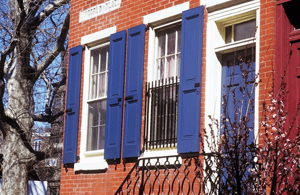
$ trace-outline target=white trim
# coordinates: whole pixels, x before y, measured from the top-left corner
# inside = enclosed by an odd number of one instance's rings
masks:
[[[224,3],[227,3],[234,0],[201,0],[200,3],[200,5],[206,5],[206,7],[209,7],[217,5]]]
[[[139,159],[148,158],[164,156],[164,157],[171,156],[178,156],[177,149],[171,148],[162,148],[164,149],[157,150],[153,150],[145,151],[139,158]],[[173,158],[169,158],[169,161],[171,165],[175,163],[176,159],[175,157]],[[165,158],[160,158],[159,161],[162,166],[165,162]],[[151,164],[155,164],[157,161],[157,159],[151,159]],[[182,162],[182,158],[180,156],[178,159],[181,165]],[[142,162],[141,160],[140,162]]]
[[[184,11],[188,10],[189,8],[189,2],[187,2],[171,7],[155,12],[144,16],[143,19],[143,23],[146,24],[147,24],[163,20],[167,18],[169,18],[180,14]]]
[[[149,33],[148,50],[148,56],[147,73],[147,80],[148,82],[153,80],[154,76],[156,71],[154,71],[155,53],[155,30],[153,28],[149,28]]]
[[[156,150],[150,150],[146,151],[142,154],[140,158],[147,158],[161,156],[169,156],[178,155],[177,151],[178,150],[173,148],[167,149],[169,148],[162,148],[164,149]]]
[[[206,57],[206,89],[215,89],[213,90],[206,90],[205,97],[205,127],[209,132],[210,130],[209,124],[213,122],[207,117],[210,115],[215,118],[220,119],[221,93],[221,82],[222,66],[218,58],[221,54],[229,52],[233,50],[237,50],[240,48],[246,48],[247,45],[255,45],[256,49],[256,73],[260,72],[259,71],[259,49],[260,15],[260,0],[255,0],[248,2],[229,7],[212,12],[208,14],[207,32]],[[245,14],[252,11],[256,11],[256,22],[257,28],[256,32],[255,37],[239,41],[232,43],[226,44],[221,35],[219,31],[220,29],[220,21],[224,21],[228,18],[241,14]],[[255,125],[255,135],[258,135],[258,111],[259,89],[257,86],[255,96]],[[205,148],[206,152],[209,152],[209,149],[205,143]],[[216,136],[220,132],[215,132]]]
[[[108,38],[111,34],[116,33],[116,26],[115,26],[108,28],[91,34],[81,37],[81,45],[87,44],[98,41],[102,39]]]
[[[235,6],[229,7],[216,11],[209,13],[208,14],[208,20],[215,20],[215,21],[233,16],[247,12],[259,9],[260,7],[260,0],[254,0],[252,1],[240,4]]]
[[[101,158],[91,160],[83,161],[79,163],[75,163],[74,168],[75,171],[79,171],[94,170],[101,170],[108,169],[108,165],[104,159],[103,157],[99,157]]]
[[[98,170],[107,169],[108,165],[103,156],[104,150],[92,151],[86,151],[87,133],[88,121],[87,116],[88,118],[88,102],[93,101],[88,99],[89,91],[89,84],[90,62],[91,50],[109,44],[108,42],[96,45],[97,42],[102,41],[110,37],[110,35],[116,32],[116,26],[109,28],[105,29],[92,34],[87,35],[81,38],[81,44],[90,44],[95,46],[91,47],[85,46],[84,68],[83,89],[82,106],[81,131],[80,154],[80,163],[75,163],[74,167],[75,171],[84,170]]]
[[[252,44],[255,44],[256,40],[256,38],[252,37],[253,38],[242,39],[244,40],[234,42],[232,43],[225,44],[217,47],[215,47],[214,51],[217,53],[222,53],[226,52],[227,53],[232,51],[233,50],[235,51],[241,49],[239,48],[243,48]]]
[[[215,10],[219,10],[227,7],[236,5],[244,3],[250,1],[254,1],[252,0],[201,0],[200,3],[200,5],[205,5],[206,9],[207,7],[208,12],[210,12]]]
[[[256,39],[256,65],[255,74],[258,75],[257,82],[258,83],[260,79],[258,74],[260,70],[259,71],[260,64],[260,60],[259,62],[260,56],[260,9],[257,9],[256,12],[256,22],[257,26]],[[255,140],[258,144],[259,132],[259,128],[258,130],[259,124],[259,89],[260,85],[259,84],[256,88],[255,99],[255,111],[254,116],[256,116],[254,119],[254,125],[255,127],[254,132]]]

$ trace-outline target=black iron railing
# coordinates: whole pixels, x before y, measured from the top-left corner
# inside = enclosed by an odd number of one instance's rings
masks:
[[[213,164],[215,156],[210,154],[209,155],[195,154],[197,155],[181,156],[171,156],[147,158],[140,159],[130,171],[114,195],[128,194],[126,195],[160,194],[174,194],[178,195],[201,194],[219,194],[218,188],[219,178],[218,171],[214,168]]]
[[[178,101],[178,95],[179,83],[177,77],[147,83],[146,90],[146,112],[144,135],[144,142],[145,150],[150,149],[162,148],[171,147],[175,147],[177,140],[177,123]]]

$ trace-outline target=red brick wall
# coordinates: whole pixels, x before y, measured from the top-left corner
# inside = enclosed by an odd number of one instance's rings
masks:
[[[273,81],[275,73],[275,53],[276,31],[276,0],[261,0],[260,13],[260,42],[259,65],[259,80],[260,78],[259,87],[259,123],[260,125],[262,116],[263,112],[263,102],[269,100],[269,94],[272,90],[273,85]],[[260,135],[259,142],[262,143],[262,138]],[[263,129],[260,129],[259,134],[261,134]]]
[[[107,0],[71,0],[71,13],[69,41],[69,48],[80,45],[81,37],[113,26],[117,26],[117,32],[128,29],[143,23],[143,16],[187,1],[189,0],[122,0],[121,7],[116,10],[81,23],[79,23],[79,12],[95,5],[105,2]],[[61,195],[73,194],[105,194],[110,195],[114,193],[122,182],[133,165],[133,163],[127,163],[123,166],[121,158],[121,163],[116,165],[110,165],[106,171],[99,173],[75,173],[73,168],[66,169],[62,168],[61,177]],[[275,30],[276,23],[275,18],[275,0],[261,0],[260,32],[260,78],[261,80],[259,88],[259,111],[261,116],[262,101],[267,98],[266,93],[272,88],[272,68],[274,64]],[[202,78],[201,101],[201,129],[203,129],[205,118],[204,114],[205,102],[205,96],[206,44],[207,14],[205,10],[204,20],[203,61]],[[148,44],[148,38],[149,34],[147,30],[145,41],[144,79],[144,84],[147,80]],[[82,102],[80,103],[78,145],[77,155],[80,151],[81,132]],[[190,8],[196,7],[200,5],[199,0],[190,0]],[[81,97],[82,101],[83,77],[84,68],[82,68]],[[142,121],[141,131],[143,132],[144,124]],[[144,104],[143,105],[144,112]]]
[[[83,22],[79,24],[79,12],[88,8],[102,3],[107,1],[101,0],[71,0],[69,43],[69,49],[81,44],[81,37],[116,25],[117,31],[127,30],[132,27],[139,25],[143,23],[143,16],[176,5],[189,1],[187,0],[122,0],[121,7],[118,9],[108,13]],[[62,169],[61,174],[61,195],[90,194],[104,194],[109,195],[114,194],[127,175],[135,163],[126,163],[124,166],[121,158],[121,163],[116,165],[109,165],[108,169],[100,173],[75,173],[73,168]],[[149,34],[147,30],[145,40],[144,78],[144,87],[147,80],[148,45]],[[78,132],[77,155],[80,155],[81,130],[82,104],[80,101],[79,126]],[[205,69],[203,69],[201,106],[204,114],[204,109]],[[199,0],[190,0],[190,8],[196,7],[200,5]],[[81,99],[82,101],[83,85],[83,73],[84,69],[82,66],[81,91]],[[201,118],[201,128],[204,128],[204,116],[202,113]],[[141,132],[143,132],[144,126],[144,121],[142,122]],[[83,53],[82,65],[84,65],[84,55]],[[143,113],[145,104],[143,103]],[[143,96],[143,101],[146,99]],[[125,66],[125,73],[126,71],[126,64]]]

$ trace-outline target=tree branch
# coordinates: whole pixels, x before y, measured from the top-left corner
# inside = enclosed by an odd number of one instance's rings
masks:
[[[41,150],[43,151],[36,151],[34,152],[36,156],[38,162],[39,161],[40,161],[50,157],[54,155],[53,154],[61,153],[63,149],[63,143],[56,143],[58,144],[54,143],[56,144],[50,144],[46,146],[46,147]]]
[[[45,122],[46,122],[50,123],[54,121],[59,117],[63,115],[65,113],[62,111],[60,112],[59,112],[56,114],[52,116],[53,115],[46,115],[42,114],[38,115],[33,115],[32,117],[34,121]]]
[[[67,84],[66,83],[66,76],[64,76],[61,80],[60,82],[53,84],[52,85],[54,88],[52,98],[50,102],[50,107],[52,107],[53,102],[55,98],[55,94],[56,96],[58,89],[59,91],[60,86]]]
[[[9,46],[5,51],[4,49],[1,53],[0,62],[0,75],[1,75],[0,77],[3,77],[3,69],[5,65],[6,58],[9,54],[13,52],[14,48],[15,48],[17,43],[19,40],[15,38],[14,40],[13,38]]]
[[[56,44],[52,50],[53,51],[50,51],[46,57],[36,69],[36,73],[35,76],[34,81],[36,81],[44,70],[48,67],[59,54],[60,52],[64,50],[64,43],[67,37],[69,27],[70,15],[68,12],[61,29],[60,34],[57,40]]]
[[[42,4],[46,1],[44,0],[36,0],[35,2],[31,1],[30,3],[29,10],[30,15],[32,15],[34,17]]]
[[[59,7],[60,7],[69,3],[72,0],[55,0],[55,1],[51,3],[47,6],[46,6],[44,10],[40,12],[37,16],[33,18],[31,22],[29,22],[29,26],[33,29],[37,28],[49,15]]]
[[[18,2],[18,4],[21,10],[20,16],[20,20],[18,23],[17,27],[15,31],[15,33],[9,45],[9,47],[1,52],[0,63],[0,78],[2,81],[3,77],[4,69],[6,58],[9,54],[13,52],[14,48],[15,48],[17,43],[18,43],[20,35],[20,30],[22,26],[26,20],[26,14],[24,8],[23,1],[21,0],[17,0]]]
[[[17,0],[19,6],[22,12],[24,11],[24,7],[23,0]]]

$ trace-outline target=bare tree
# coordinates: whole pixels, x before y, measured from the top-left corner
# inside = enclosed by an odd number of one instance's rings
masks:
[[[54,86],[53,83],[60,83],[60,79],[65,79],[60,76],[61,61],[64,57],[66,49],[66,44],[69,26],[69,20],[68,5],[71,0],[3,0],[0,9],[0,33],[1,31],[0,46],[1,53],[0,60],[0,100],[0,129],[3,135],[4,140],[3,151],[3,181],[1,194],[27,194],[28,189],[28,168],[37,162],[46,158],[57,151],[61,152],[61,147],[57,147],[50,145],[42,151],[34,151],[31,145],[31,138],[33,127],[35,121],[50,123],[63,114],[63,112],[52,114],[51,108],[55,94],[59,85]],[[40,107],[42,104],[44,108],[41,111]],[[45,84],[42,84],[42,79]]]

